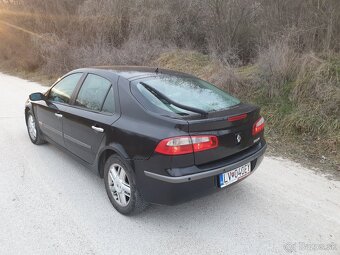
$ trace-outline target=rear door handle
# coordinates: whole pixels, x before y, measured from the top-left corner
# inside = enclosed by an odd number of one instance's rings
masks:
[[[63,116],[63,115],[59,113],[55,113],[55,116],[59,118],[62,118]]]
[[[92,125],[92,129],[98,132],[102,132],[100,133],[104,132],[104,129],[99,127],[93,126]]]

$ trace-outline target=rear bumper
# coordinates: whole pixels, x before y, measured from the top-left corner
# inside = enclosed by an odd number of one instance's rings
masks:
[[[265,151],[267,147],[266,143],[263,141],[257,148],[255,152],[253,150],[251,153],[240,159],[234,159],[228,162],[218,162],[218,168],[215,163],[214,166],[208,166],[203,169],[196,166],[184,169],[177,169],[178,171],[172,172],[167,176],[147,171],[136,171],[137,177],[137,182],[141,193],[145,200],[151,203],[172,205],[190,200],[222,189],[218,187],[218,182],[217,178],[219,174],[224,173],[237,168],[251,162],[251,173],[253,173],[258,167],[263,159]],[[178,173],[180,171],[181,173],[196,172],[192,174],[188,174],[181,176],[171,176],[169,175]]]
[[[162,181],[172,183],[180,183],[189,182],[209,177],[218,175],[222,173],[225,173],[229,171],[237,168],[255,160],[263,155],[267,147],[266,143],[262,148],[255,153],[237,162],[231,164],[207,171],[202,172],[196,171],[199,173],[182,176],[177,177],[169,176],[162,175],[146,171],[144,171],[145,175],[152,178]]]

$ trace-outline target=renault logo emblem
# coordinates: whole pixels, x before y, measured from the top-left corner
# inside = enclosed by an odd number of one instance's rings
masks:
[[[239,134],[237,134],[236,139],[237,139],[237,143],[240,143],[242,139],[241,135]]]

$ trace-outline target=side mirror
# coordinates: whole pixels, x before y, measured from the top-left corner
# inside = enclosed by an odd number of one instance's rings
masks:
[[[44,100],[46,99],[44,94],[43,94],[39,92],[35,93],[33,93],[29,95],[29,99],[32,101],[37,101]]]

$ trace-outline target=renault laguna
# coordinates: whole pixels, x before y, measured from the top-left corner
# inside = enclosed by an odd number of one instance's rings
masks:
[[[116,210],[123,214],[129,214],[142,211],[149,203],[172,205],[223,189],[242,180],[255,171],[261,162],[267,146],[264,137],[264,119],[260,114],[259,107],[244,103],[207,82],[188,74],[155,68],[137,67],[97,67],[79,69],[69,72],[52,85],[46,93],[32,93],[25,104],[25,119],[30,140],[35,144],[52,143],[69,154],[103,178],[109,199]]]

